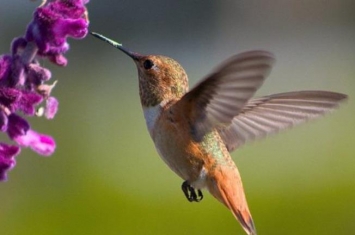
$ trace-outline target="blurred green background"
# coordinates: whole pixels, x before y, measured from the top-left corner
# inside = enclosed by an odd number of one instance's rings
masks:
[[[242,174],[249,204],[259,234],[355,234],[355,106],[353,100],[355,96],[355,1],[330,1],[262,1],[166,0],[146,1],[138,0],[124,1],[92,0],[88,5],[92,30],[117,40],[132,50],[145,54],[162,54],[175,58],[186,68],[192,86],[216,65],[233,54],[252,49],[266,49],[276,54],[277,62],[272,73],[258,93],[263,95],[294,90],[315,89],[331,90],[348,94],[351,98],[341,109],[325,118],[246,146],[232,154]],[[18,157],[16,168],[9,173],[9,181],[0,185],[0,235],[54,234],[245,234],[228,210],[206,193],[202,203],[188,203],[180,189],[182,180],[169,170],[158,156],[146,129],[139,101],[136,68],[127,56],[98,40],[89,36],[81,41],[70,40],[71,49],[67,55],[70,64],[64,68],[55,67],[45,60],[40,63],[52,70],[54,80],[60,80],[53,93],[60,101],[60,109],[55,119],[51,121],[38,118],[31,119],[32,128],[53,135],[57,142],[57,150],[51,158],[42,158],[26,148]],[[0,5],[0,53],[7,53],[13,37],[23,34],[38,2],[1,0]]]

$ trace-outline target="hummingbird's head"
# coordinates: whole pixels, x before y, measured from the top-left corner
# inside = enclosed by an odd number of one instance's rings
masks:
[[[174,99],[179,99],[187,92],[188,88],[188,79],[185,71],[179,63],[172,59],[168,57],[157,55],[149,55],[147,56],[138,56],[138,58],[133,58],[136,64],[138,70],[139,84],[140,96],[142,105],[146,107],[154,106],[163,102],[167,102]]]
[[[179,63],[168,57],[157,55],[141,55],[128,50],[118,43],[97,33],[90,32],[92,35],[108,43],[117,48],[133,59],[138,69],[140,97],[142,106],[147,107],[155,106],[163,102],[168,102],[168,101],[181,98],[188,90],[188,79],[185,71]]]

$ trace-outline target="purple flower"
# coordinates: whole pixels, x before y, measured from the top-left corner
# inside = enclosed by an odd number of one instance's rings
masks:
[[[0,143],[0,181],[4,181],[7,180],[7,171],[11,170],[14,166],[15,166],[16,162],[14,158],[19,154],[20,150],[20,148],[16,146],[13,146],[2,143]]]
[[[26,120],[19,116],[15,114],[10,114],[8,117],[7,133],[10,138],[13,139],[18,138],[16,137],[26,135],[27,132],[29,131],[30,127],[29,123]]]
[[[55,97],[49,97],[46,101],[46,107],[44,113],[45,117],[48,119],[53,119],[58,109],[59,102],[58,101]]]
[[[26,41],[35,41],[38,47],[38,54],[49,58],[50,60],[58,65],[65,66],[67,62],[66,58],[61,54],[65,53],[69,48],[69,44],[65,41],[68,36],[75,38],[82,38],[86,36],[88,32],[88,25],[89,23],[85,13],[87,8],[83,5],[89,1],[77,0],[64,0],[60,1],[56,0],[38,8],[34,13],[33,21],[29,25],[25,37]]]
[[[56,146],[54,139],[52,137],[38,133],[32,130],[28,130],[25,135],[19,135],[14,138],[15,141],[20,145],[25,147],[29,147],[38,153],[44,156],[48,156],[52,154],[55,150]]]
[[[47,81],[51,78],[51,72],[47,69],[42,67],[38,64],[32,63],[27,66],[27,72],[28,70],[27,77],[27,86],[35,86],[30,88],[33,89],[34,89],[40,85]]]
[[[4,55],[0,56],[0,131],[6,132],[10,139],[16,142],[19,146],[28,147],[40,154],[44,156],[48,156],[52,154],[56,147],[54,139],[50,136],[38,133],[31,128],[28,122],[23,116],[40,116],[41,109],[47,119],[53,119],[57,111],[59,103],[57,99],[50,94],[55,85],[56,81],[52,84],[45,84],[52,76],[50,71],[39,64],[36,57],[45,57],[57,65],[64,66],[68,63],[63,54],[69,50],[68,37],[80,39],[87,35],[89,22],[85,5],[89,0],[48,0],[43,2],[41,6],[37,8],[33,14],[33,19],[28,26],[25,36],[14,39],[11,45],[11,55]],[[0,143],[0,180],[7,180],[7,171],[11,170],[16,164],[14,157],[20,152],[20,148],[17,146]],[[37,107],[45,101],[44,107]],[[21,117],[18,113],[22,113]]]
[[[12,59],[13,58],[9,55],[4,55],[0,57],[0,81],[2,84],[2,80],[7,79],[5,78],[9,76],[9,69],[11,65]]]

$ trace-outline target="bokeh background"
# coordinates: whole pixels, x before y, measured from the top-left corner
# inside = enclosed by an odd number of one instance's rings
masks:
[[[186,68],[192,86],[222,60],[236,53],[252,49],[266,49],[276,54],[277,62],[272,73],[258,93],[263,95],[294,90],[315,89],[331,90],[348,94],[351,98],[341,109],[325,118],[246,146],[232,154],[241,172],[249,203],[259,235],[290,234],[355,234],[355,62],[355,2],[351,0],[329,1],[310,0],[266,1],[163,0],[149,1],[135,0],[125,1],[91,0],[88,6],[91,22],[91,29],[119,41],[132,50],[145,54],[162,54],[175,58]],[[124,234],[245,234],[228,210],[206,193],[202,203],[188,203],[180,189],[182,180],[167,168],[158,156],[146,129],[139,101],[136,68],[128,56],[89,36],[81,41],[70,40],[71,49],[67,55],[70,64],[64,68],[55,67],[45,60],[40,63],[52,70],[54,80],[60,80],[53,93],[60,101],[60,111],[52,122],[34,117],[30,122],[36,130],[53,135],[57,142],[57,150],[51,158],[42,158],[26,148],[17,159],[17,166],[9,175],[9,181],[0,185],[0,231],[1,235]],[[0,53],[7,53],[13,37],[22,35],[34,9],[41,2],[0,0]]]

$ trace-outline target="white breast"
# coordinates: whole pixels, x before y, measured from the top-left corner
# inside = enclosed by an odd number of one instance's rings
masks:
[[[151,107],[143,107],[143,111],[146,122],[147,127],[149,131],[150,135],[152,135],[152,131],[156,122],[156,121],[159,116],[161,112],[161,104],[158,104],[158,105]]]

